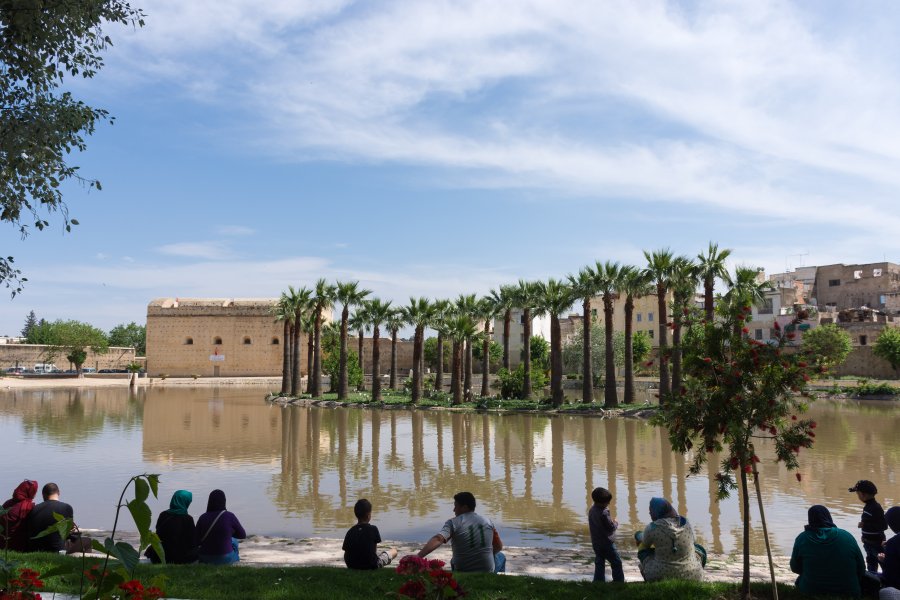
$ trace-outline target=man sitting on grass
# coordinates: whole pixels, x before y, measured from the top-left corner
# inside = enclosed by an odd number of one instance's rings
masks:
[[[453,571],[470,572],[505,572],[506,559],[502,552],[503,544],[495,527],[491,520],[475,513],[476,501],[474,495],[469,492],[459,492],[454,497],[454,518],[447,521],[440,532],[432,537],[417,554],[422,559],[447,541],[451,542],[452,553],[451,566]]]

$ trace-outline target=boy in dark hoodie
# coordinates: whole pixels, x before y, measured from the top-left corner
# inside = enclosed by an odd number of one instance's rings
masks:
[[[894,535],[884,546],[884,552],[878,556],[882,569],[881,579],[884,586],[900,589],[900,535]],[[892,531],[896,534],[900,533],[900,507],[895,506],[889,509],[885,514],[886,521]]]
[[[594,503],[588,512],[590,536],[595,555],[595,569],[593,582],[605,582],[605,562],[609,561],[614,582],[624,582],[623,565],[615,544],[615,532],[618,527],[618,522],[610,516],[609,505],[613,497],[606,488],[598,487],[593,490],[591,495]]]
[[[886,538],[884,533],[887,528],[884,511],[880,504],[875,500],[877,489],[873,482],[866,480],[859,480],[853,487],[849,488],[849,492],[855,492],[860,501],[864,503],[862,518],[858,525],[861,530],[861,538],[865,552],[867,570],[876,574],[878,570],[878,554],[882,552],[882,545]]]

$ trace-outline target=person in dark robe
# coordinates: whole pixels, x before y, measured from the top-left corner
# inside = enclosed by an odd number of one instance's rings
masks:
[[[26,479],[15,488],[11,498],[1,505],[9,512],[0,517],[0,548],[7,548],[15,551],[24,552],[28,551],[28,532],[25,522],[35,505],[34,499],[38,490],[38,485],[37,481]]]
[[[184,564],[196,562],[198,555],[196,540],[196,531],[194,519],[187,511],[192,501],[192,492],[185,490],[177,490],[172,496],[169,509],[160,513],[156,525],[156,532],[160,539],[167,564]],[[146,552],[146,556],[154,563],[161,563],[160,557],[151,546]]]
[[[827,595],[860,598],[862,594],[862,584],[866,566],[863,556],[855,539],[849,532],[836,527],[827,508],[821,505],[814,505],[808,511],[808,523],[795,540],[790,561],[790,569],[798,575],[795,585],[801,592],[813,596]]]
[[[222,490],[213,490],[209,496],[207,511],[199,517],[196,528],[197,544],[199,548],[199,562],[210,564],[231,564],[239,561],[238,540],[246,538],[246,532],[237,517],[232,513],[226,510],[226,496]]]

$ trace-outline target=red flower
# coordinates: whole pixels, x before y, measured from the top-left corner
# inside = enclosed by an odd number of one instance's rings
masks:
[[[752,470],[750,465],[746,465],[743,470],[746,473],[750,473],[751,471]]]
[[[398,593],[402,596],[418,599],[424,599],[426,596],[426,589],[423,582],[418,580],[411,580],[406,582],[399,588]]]
[[[753,455],[751,459],[753,463],[759,463],[760,461],[760,460],[757,455]]]
[[[749,334],[749,328],[747,327],[743,327],[742,329],[742,333],[747,334]]]
[[[813,432],[809,432],[808,436],[812,438],[816,437],[815,433]]]
[[[711,363],[712,361],[713,360],[709,357],[704,357],[702,360],[706,363]]]
[[[787,339],[789,339],[791,340],[795,338],[796,336],[797,335],[793,332],[788,332],[786,335]]]
[[[434,569],[441,569],[445,566],[445,562],[437,559],[432,559],[428,561],[428,568],[433,570]]]
[[[795,474],[796,478],[798,482],[802,481],[802,476],[799,472]]]
[[[797,416],[795,415],[791,415],[791,419],[795,421],[797,420]]]
[[[731,469],[736,470],[739,466],[739,462],[737,458],[731,458],[730,463]]]
[[[407,556],[402,557],[395,571],[399,574],[413,574],[426,571],[428,568],[428,561],[415,555],[407,555]]]
[[[798,362],[798,366],[802,368],[803,368],[807,367],[807,363],[803,361],[799,361],[801,362]]]
[[[777,331],[781,329],[781,328],[780,324],[776,321],[775,323],[774,321],[774,329]]]
[[[810,421],[809,426],[811,429],[815,429],[817,426],[817,425],[816,421]]]

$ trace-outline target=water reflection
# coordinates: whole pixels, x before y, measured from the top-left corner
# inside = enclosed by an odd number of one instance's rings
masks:
[[[266,406],[255,389],[147,389],[131,395],[121,390],[16,391],[0,394],[0,448],[71,471],[94,493],[113,498],[118,479],[84,466],[110,461],[110,444],[114,444],[121,472],[162,471],[164,484],[197,486],[197,492],[230,482],[229,500],[245,511],[256,533],[303,535],[340,535],[351,520],[353,502],[367,496],[376,506],[376,519],[385,537],[423,540],[449,516],[453,493],[464,488],[475,493],[481,511],[498,521],[508,544],[568,545],[587,541],[585,517],[593,487],[606,486],[614,496],[612,509],[625,535],[646,523],[649,497],[664,495],[695,524],[698,536],[714,553],[739,549],[741,536],[739,497],[718,503],[710,468],[694,478],[686,476],[692,457],[673,454],[664,432],[641,421],[524,414],[496,415],[456,412]],[[804,481],[764,458],[759,469],[776,551],[788,552],[810,503],[828,504],[838,524],[854,532],[861,508],[846,488],[862,476],[876,480],[884,506],[894,505],[900,491],[894,467],[899,449],[893,442],[895,425],[893,405],[818,402],[811,412],[819,423],[816,447],[800,455]],[[754,527],[750,540],[753,552],[764,552],[760,528]],[[758,523],[755,493],[751,492],[751,516]],[[763,457],[771,456],[772,449],[764,443],[758,448]],[[722,457],[713,455],[710,466],[716,466]]]

